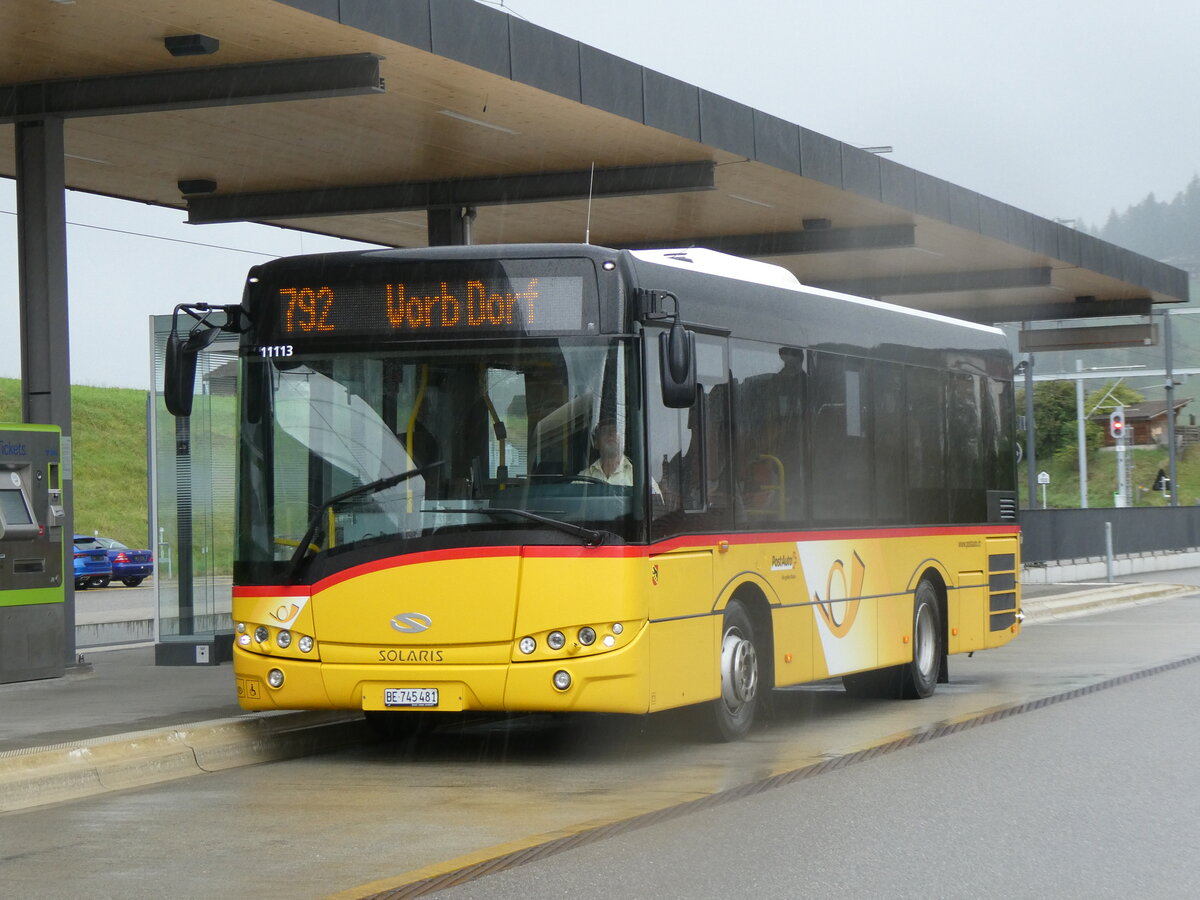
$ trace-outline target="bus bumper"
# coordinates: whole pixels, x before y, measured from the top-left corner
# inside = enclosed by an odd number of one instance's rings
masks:
[[[650,705],[649,644],[645,630],[625,647],[602,653],[551,660],[472,665],[416,664],[348,664],[265,656],[235,646],[233,659],[239,705],[247,710],[314,709],[388,710],[384,692],[390,689],[438,690],[436,707],[400,707],[397,711],[467,711],[647,713]],[[273,688],[269,677],[273,669],[282,674],[282,683]]]

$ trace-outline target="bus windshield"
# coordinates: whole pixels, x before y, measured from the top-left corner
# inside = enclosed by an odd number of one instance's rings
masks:
[[[523,542],[572,543],[637,539],[645,519],[645,471],[640,430],[640,395],[631,339],[552,338],[531,340],[300,355],[284,359],[243,358],[242,447],[239,562],[255,564],[299,563],[313,555],[373,547],[383,556],[405,551],[404,542],[437,543],[437,537],[479,534],[479,541],[505,541],[494,532],[521,530]]]

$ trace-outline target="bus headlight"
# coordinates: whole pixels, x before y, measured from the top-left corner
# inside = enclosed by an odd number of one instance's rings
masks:
[[[302,653],[309,653],[312,651],[314,644],[313,638],[306,635],[300,638],[298,642],[298,647]]]
[[[552,631],[547,637],[547,644],[553,651],[561,650],[565,644],[565,635],[560,631]]]
[[[267,683],[273,688],[278,688],[284,683],[284,675],[282,671],[276,668],[269,671],[267,675]]]
[[[264,643],[268,641],[269,635],[268,629],[264,626],[259,625],[255,630],[254,635],[255,640],[260,643]]]
[[[292,636],[290,631],[282,630],[277,634],[276,641],[277,645],[282,649],[286,649],[292,643]]]
[[[579,629],[578,636],[579,643],[585,646],[591,646],[596,640],[596,631],[591,626],[585,626]]]
[[[526,636],[521,639],[519,643],[519,649],[521,653],[528,655],[533,653],[536,649],[536,642],[534,638]]]
[[[556,689],[560,691],[566,691],[571,687],[572,681],[570,674],[564,670],[557,670],[553,676],[553,684]]]

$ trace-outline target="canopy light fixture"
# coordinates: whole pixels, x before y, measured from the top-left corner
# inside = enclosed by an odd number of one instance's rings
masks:
[[[164,38],[164,46],[171,55],[177,57],[205,55],[211,55],[219,49],[220,44],[219,39],[202,34],[169,36]]]
[[[181,194],[185,196],[214,193],[217,189],[217,181],[209,179],[182,179],[177,182],[177,186]]]
[[[512,135],[518,134],[518,132],[512,129],[490,122],[479,119],[447,109],[437,111],[442,115],[473,125]]]

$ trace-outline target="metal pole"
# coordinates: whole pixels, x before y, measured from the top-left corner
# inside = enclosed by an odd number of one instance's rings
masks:
[[[1088,477],[1084,398],[1083,377],[1076,379],[1078,454],[1080,508],[1085,509],[1089,508],[1088,501]],[[1076,360],[1076,372],[1083,372],[1082,360]]]
[[[1026,452],[1028,495],[1028,508],[1036,508],[1036,472],[1034,406],[1033,375],[1034,358],[1031,352],[1027,357],[1027,362],[1025,372],[1025,405],[1026,427]]]
[[[1114,565],[1112,531],[1112,522],[1105,522],[1106,563],[1107,582],[1111,583],[1115,580],[1113,571]]]
[[[1115,505],[1119,508],[1129,507],[1127,485],[1126,456],[1126,436],[1127,428],[1122,428],[1116,439],[1117,467],[1117,501]],[[1124,412],[1124,405],[1118,405],[1117,411],[1123,418]]]
[[[1169,451],[1170,506],[1179,506],[1179,492],[1176,476],[1176,450],[1173,363],[1171,320],[1170,311],[1163,311],[1165,352],[1167,436]]]

